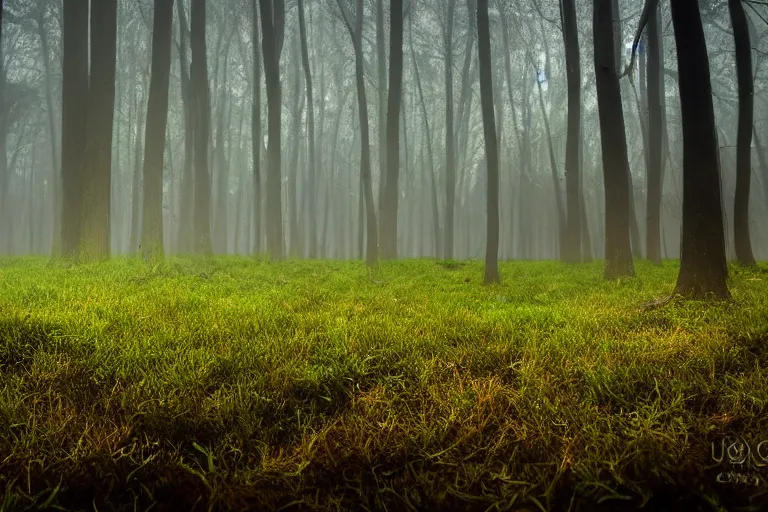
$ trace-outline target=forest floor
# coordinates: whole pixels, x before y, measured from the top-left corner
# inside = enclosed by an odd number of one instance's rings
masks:
[[[221,510],[632,510],[644,504],[645,510],[766,510],[768,493],[768,267],[750,271],[731,266],[732,300],[712,303],[674,301],[648,306],[672,292],[678,271],[675,261],[657,267],[639,261],[636,278],[603,282],[601,262],[570,267],[556,262],[509,262],[500,264],[502,285],[483,286],[482,262],[388,261],[371,273],[359,262],[267,262],[242,258],[176,259],[154,266],[127,259],[77,266],[35,258],[0,260],[0,510],[47,509],[100,510]]]

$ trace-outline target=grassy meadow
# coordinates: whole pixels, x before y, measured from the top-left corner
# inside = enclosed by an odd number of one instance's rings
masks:
[[[685,510],[767,510],[768,466],[760,466],[768,440],[768,271],[731,268],[732,300],[714,303],[673,301],[652,303],[672,293],[678,264],[636,263],[637,278],[605,283],[600,262],[575,267],[553,262],[501,262],[502,286],[483,286],[482,262],[395,261],[369,272],[361,262],[271,262],[241,258],[175,259],[153,266],[131,258],[78,266],[43,259],[0,259],[0,510],[528,510]],[[751,459],[735,465],[730,453],[717,462],[716,452],[736,439],[752,449]]]

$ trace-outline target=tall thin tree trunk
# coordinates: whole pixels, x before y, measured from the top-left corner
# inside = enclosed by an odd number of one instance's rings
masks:
[[[648,160],[646,230],[646,255],[649,260],[657,265],[661,264],[661,215],[662,183],[662,149],[663,123],[662,114],[663,106],[661,93],[663,76],[661,72],[663,68],[663,60],[662,41],[660,29],[661,15],[659,7],[651,14],[648,24],[648,66],[647,89],[649,116],[648,131]]]
[[[173,14],[173,0],[155,0],[152,39],[152,65],[148,103],[145,136],[145,156],[143,170],[144,193],[143,197],[141,251],[144,258],[150,260],[162,258],[164,254],[163,239],[163,160],[167,121],[171,58],[171,41]]]
[[[299,27],[301,43],[301,54],[305,80],[307,103],[307,132],[309,148],[308,161],[308,167],[309,175],[308,179],[309,211],[309,256],[312,260],[317,257],[317,210],[316,201],[317,197],[316,184],[315,125],[314,109],[313,86],[309,59],[304,7],[304,0],[298,0],[299,20]]]
[[[446,98],[445,99],[446,110],[445,114],[446,118],[445,146],[446,154],[446,208],[445,217],[443,258],[452,260],[454,247],[454,219],[456,184],[455,157],[456,159],[454,124],[453,71],[453,34],[456,0],[447,0],[447,18],[443,33],[445,61],[444,65]]]

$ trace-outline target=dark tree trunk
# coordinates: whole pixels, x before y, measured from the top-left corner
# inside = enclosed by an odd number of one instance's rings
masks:
[[[387,174],[384,184],[383,204],[380,204],[381,226],[381,242],[382,258],[387,259],[397,259],[397,248],[399,183],[400,137],[399,131],[402,94],[403,60],[403,0],[390,0],[390,56],[386,135],[387,151],[386,158]]]
[[[263,36],[262,45],[268,107],[268,159],[269,163],[266,180],[266,204],[267,252],[270,257],[278,260],[283,258],[283,241],[281,163],[281,129],[282,107],[280,72],[280,56],[283,48],[285,11],[284,0],[259,0]]]
[[[191,48],[192,52],[191,81],[193,85],[193,91],[195,114],[195,144],[194,151],[195,173],[194,244],[196,254],[212,255],[212,248],[210,228],[211,207],[211,178],[209,170],[210,104],[210,96],[206,48],[206,0],[192,0],[191,7]]]
[[[683,213],[680,270],[675,291],[684,296],[703,298],[711,294],[724,298],[729,296],[727,284],[728,271],[727,267],[722,212],[720,176],[717,141],[708,56],[698,3],[693,0],[670,0],[677,49],[679,82],[683,137]]]
[[[610,279],[634,275],[634,270],[630,239],[630,225],[629,170],[621,94],[617,70],[616,47],[612,30],[614,14],[611,0],[594,0],[593,32],[595,41],[595,53],[594,58],[602,150],[603,170],[605,194],[605,278]]]
[[[165,137],[167,122],[171,56],[171,39],[173,15],[173,0],[155,0],[152,40],[152,64],[144,144],[145,154],[143,173],[144,192],[143,196],[141,252],[145,259],[163,258],[163,161]]]
[[[752,52],[747,20],[742,0],[729,0],[728,3],[734,36],[738,85],[739,110],[738,116],[737,155],[737,169],[734,212],[734,230],[735,248],[737,260],[741,265],[748,266],[756,265],[752,249],[749,227],[749,205],[751,178],[751,150],[754,109],[752,63]]]
[[[564,246],[561,250],[561,257],[565,262],[578,263],[582,260],[581,248],[582,238],[582,223],[580,182],[581,183],[579,156],[581,140],[581,75],[578,32],[575,0],[561,0],[561,14],[565,52],[568,102],[567,134],[565,162],[566,197],[567,209],[567,225],[565,231]]]
[[[61,220],[61,256],[66,257],[77,258],[78,254],[81,230],[81,219],[83,192],[83,170],[85,163],[87,102],[88,98],[88,29],[89,11],[88,0],[71,0],[63,3],[62,119],[62,184],[63,190]]]
[[[658,6],[656,11],[650,15],[648,25],[648,45],[647,90],[649,117],[648,127],[647,196],[646,235],[646,257],[655,264],[661,264],[661,245],[660,240],[662,184],[662,143],[663,129],[661,84],[663,79],[661,72],[663,65],[662,41],[660,29],[661,14]]]
[[[92,3],[90,21],[90,45],[91,65],[89,85],[86,129],[87,133],[85,173],[83,181],[83,195],[80,256],[87,260],[108,258],[110,247],[111,168],[112,160],[112,141],[115,93],[117,14],[117,0],[101,0]]]
[[[499,235],[499,195],[498,191],[499,175],[498,163],[499,158],[498,143],[496,136],[496,123],[494,113],[493,86],[489,21],[488,16],[488,0],[477,0],[477,14],[478,48],[480,75],[480,86],[487,169],[487,224],[485,270],[485,284],[499,283],[498,257]]]
[[[384,0],[376,0],[376,44],[378,88],[377,92],[378,98],[377,104],[378,112],[378,133],[379,145],[378,149],[379,157],[379,184],[378,201],[380,214],[385,201],[384,197],[386,188],[387,170],[387,124],[386,120],[387,106],[387,77],[386,54],[384,20]],[[380,217],[379,222],[385,222]],[[380,225],[379,230],[382,230]]]

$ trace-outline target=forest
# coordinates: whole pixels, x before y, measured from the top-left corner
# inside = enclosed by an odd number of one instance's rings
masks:
[[[768,510],[768,93],[768,2],[759,0],[51,0],[0,0],[0,510],[451,510],[574,511],[675,510]]]

